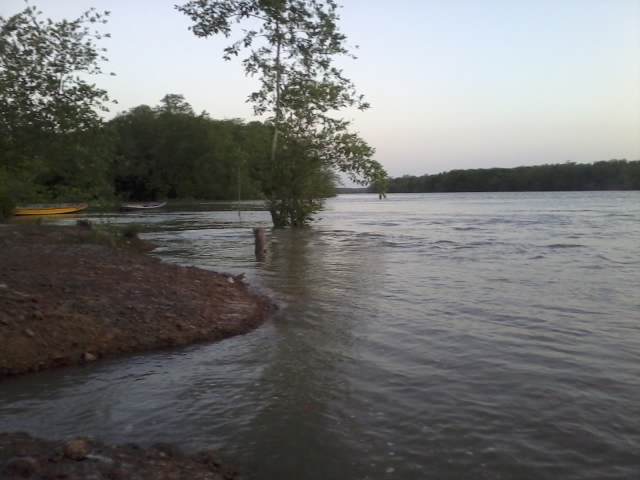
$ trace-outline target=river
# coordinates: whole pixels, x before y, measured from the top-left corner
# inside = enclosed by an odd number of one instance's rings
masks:
[[[213,447],[247,465],[253,480],[400,479],[634,480],[640,477],[640,192],[396,194],[383,201],[372,195],[343,195],[331,200],[314,228],[268,232],[268,258],[258,263],[253,256],[251,226],[269,227],[269,215],[256,203],[244,203],[240,214],[232,204],[208,203],[186,211],[176,207],[147,214],[103,215],[93,220],[144,225],[144,237],[161,246],[154,254],[168,261],[238,274],[244,271],[252,283],[271,294],[282,307],[278,314],[255,332],[217,343],[108,359],[89,366],[30,375],[1,385],[0,394],[0,431],[23,431],[51,439],[90,434],[110,443],[171,441],[191,451]]]

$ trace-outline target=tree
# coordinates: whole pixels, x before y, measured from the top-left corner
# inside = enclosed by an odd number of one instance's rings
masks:
[[[48,182],[56,183],[60,179],[75,186],[61,195],[80,189],[84,195],[95,194],[105,188],[107,159],[110,155],[110,140],[103,130],[103,124],[98,112],[107,110],[105,105],[109,100],[107,92],[88,82],[88,76],[101,74],[100,62],[106,61],[103,48],[98,48],[96,41],[110,35],[91,30],[89,26],[106,23],[109,12],[99,13],[92,9],[84,13],[76,20],[64,20],[57,22],[41,19],[42,12],[28,5],[23,11],[8,18],[0,17],[0,170],[2,181],[0,185],[5,195],[18,199],[33,197],[38,189],[34,184],[35,179],[46,179],[40,190]]]
[[[355,91],[354,85],[332,64],[336,56],[351,56],[345,45],[346,38],[338,29],[337,4],[332,0],[192,0],[177,9],[191,18],[195,24],[190,28],[196,36],[203,37],[220,34],[230,37],[234,24],[247,22],[256,28],[244,30],[242,38],[226,48],[223,57],[228,60],[245,48],[251,51],[243,61],[245,72],[260,79],[260,89],[249,96],[257,116],[267,114],[272,130],[270,150],[262,171],[262,189],[275,226],[300,225],[308,222],[312,214],[322,208],[322,193],[327,181],[336,178],[327,175],[328,171],[339,171],[347,174],[355,183],[383,185],[386,173],[381,165],[373,159],[374,149],[357,135],[348,131],[350,122],[333,117],[331,112],[350,107],[364,110],[370,106]],[[315,184],[324,184],[320,189],[314,188]]]
[[[153,107],[142,105],[121,113],[109,122],[118,134],[117,150],[113,167],[113,176],[116,192],[119,196],[133,200],[167,198],[228,200],[240,198],[261,198],[256,180],[261,162],[260,155],[268,148],[267,128],[263,123],[256,122],[246,125],[241,120],[212,120],[206,112],[197,116],[182,95],[169,94],[162,99],[160,105]]]
[[[162,113],[177,114],[181,114],[189,116],[194,116],[195,114],[191,105],[185,100],[184,95],[178,94],[167,94],[162,98],[160,106],[156,107],[157,111]]]

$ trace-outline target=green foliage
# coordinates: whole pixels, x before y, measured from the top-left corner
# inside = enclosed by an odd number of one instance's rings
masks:
[[[88,27],[105,23],[109,12],[99,13],[92,9],[73,20],[54,21],[41,19],[41,12],[28,5],[23,11],[8,18],[0,17],[0,153],[0,172],[3,178],[0,185],[14,200],[36,200],[44,197],[60,199],[97,194],[106,188],[107,180],[105,174],[109,150],[98,111],[106,110],[105,103],[109,100],[106,92],[85,80],[88,75],[102,74],[99,63],[106,60],[103,55],[104,49],[97,47],[96,40],[109,35],[94,31]]]
[[[444,192],[484,192],[507,191],[571,191],[594,190],[640,190],[640,161],[612,160],[596,162],[592,164],[578,164],[571,162],[562,164],[520,167],[509,169],[502,168],[463,170],[455,170],[435,175],[426,175],[419,177],[407,175],[389,180],[388,191],[393,193]]]
[[[337,4],[332,0],[194,0],[176,8],[194,20],[192,31],[201,38],[223,33],[228,38],[232,33],[234,24],[248,22],[253,29],[243,30],[243,37],[223,50],[225,60],[238,55],[243,48],[251,51],[242,63],[248,76],[258,76],[261,88],[249,96],[256,115],[268,115],[268,122],[272,128],[270,154],[261,170],[261,186],[275,226],[302,225],[308,222],[313,213],[322,208],[322,193],[335,178],[327,175],[328,170],[344,172],[357,183],[382,186],[386,173],[380,164],[373,159],[374,151],[356,134],[348,132],[349,122],[333,117],[332,112],[345,108],[367,109],[369,105],[356,93],[353,85],[333,64],[334,57],[351,56],[345,45],[346,38],[338,29]]]
[[[78,222],[77,226],[82,227],[69,237],[69,241],[73,243],[91,244],[104,246],[112,248],[118,248],[139,251],[148,251],[152,246],[139,238],[139,234],[142,230],[140,226],[135,224],[131,224],[119,226],[101,217],[98,222],[86,222],[89,224]]]
[[[160,105],[154,108],[144,105],[136,107],[115,117],[110,123],[118,135],[117,149],[112,172],[117,196],[130,200],[180,199],[202,199],[211,200],[260,198],[260,194],[256,178],[268,147],[268,128],[258,122],[246,124],[239,120],[213,120],[204,112],[197,116],[182,95],[166,95]]]
[[[268,187],[263,183],[267,197],[267,206],[271,214],[275,226],[303,226],[314,220],[314,215],[323,208],[325,198],[335,196],[335,185],[339,183],[336,173],[319,159],[311,157],[304,158],[305,153],[304,148],[296,149],[294,144],[289,143],[279,154],[279,161],[275,165],[272,171],[271,177],[274,181]],[[302,157],[305,161],[299,161]]]

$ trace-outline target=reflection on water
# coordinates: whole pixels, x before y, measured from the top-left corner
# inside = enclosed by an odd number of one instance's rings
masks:
[[[640,273],[640,192],[576,192],[560,193],[395,195],[380,203],[374,195],[344,196],[331,200],[321,222],[311,229],[268,232],[268,256],[260,263],[254,258],[252,227],[269,227],[269,216],[258,204],[246,203],[239,215],[233,204],[211,203],[187,209],[172,206],[163,213],[94,216],[95,222],[142,223],[146,238],[162,246],[155,254],[169,261],[236,273],[246,272],[251,281],[272,295],[283,307],[272,320],[253,333],[214,344],[111,359],[81,369],[72,368],[30,376],[3,384],[0,393],[0,430],[20,430],[49,437],[93,434],[112,442],[175,441],[188,449],[217,448],[246,462],[255,479],[292,478],[401,479],[623,479],[640,478],[640,303],[637,286]]]
[[[258,473],[256,478],[279,478],[299,472],[301,464],[321,465],[331,458],[333,472],[347,472],[358,452],[343,440],[352,433],[345,429],[332,407],[335,400],[349,395],[349,384],[341,374],[345,364],[357,354],[354,348],[354,331],[361,319],[350,314],[355,304],[344,307],[345,297],[359,298],[375,296],[380,285],[379,280],[383,260],[378,250],[364,239],[339,251],[334,251],[336,241],[314,230],[285,230],[275,232],[272,238],[269,259],[263,267],[268,275],[264,277],[265,286],[278,293],[286,304],[285,311],[272,320],[278,336],[258,383],[258,390],[268,391],[269,395],[252,421],[242,442],[251,446],[251,461]],[[305,479],[327,479],[327,469],[305,469]]]

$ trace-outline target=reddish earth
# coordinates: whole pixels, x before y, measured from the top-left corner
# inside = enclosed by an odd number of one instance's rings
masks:
[[[262,324],[274,311],[274,305],[269,299],[253,291],[242,282],[229,276],[195,268],[168,264],[148,255],[89,243],[97,235],[94,231],[80,227],[0,225],[0,378],[40,370],[95,361],[106,356],[221,339],[245,333]],[[7,454],[11,437],[4,435],[0,444],[0,468],[12,468],[11,459],[33,457],[32,455]],[[27,478],[62,478],[48,475],[44,466],[58,464],[49,460],[35,459],[39,466]],[[58,459],[52,446],[30,437],[16,437],[37,451],[38,445]],[[192,474],[180,476],[115,475],[106,478],[226,478],[217,476],[199,477]],[[125,241],[132,247],[145,248],[146,244],[134,238]],[[82,473],[74,474],[63,478],[85,478]],[[89,465],[75,460],[68,465]],[[149,458],[162,458],[152,451]]]

